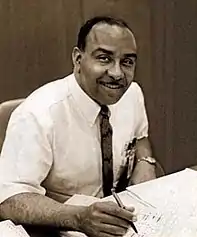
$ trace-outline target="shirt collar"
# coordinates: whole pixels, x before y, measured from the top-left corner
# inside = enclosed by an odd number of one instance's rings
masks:
[[[91,126],[95,123],[97,117],[100,111],[100,106],[87,95],[82,89],[77,82],[75,78],[74,74],[72,74],[69,83],[69,89],[77,105],[79,110],[82,112],[83,116],[87,119]]]

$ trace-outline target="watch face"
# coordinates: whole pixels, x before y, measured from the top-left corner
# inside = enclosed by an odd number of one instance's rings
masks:
[[[146,159],[149,163],[154,164],[156,163],[156,160],[152,157],[146,157]]]
[[[156,165],[156,161],[155,158],[147,156],[148,157],[142,157],[138,159],[138,162],[143,161],[145,161],[149,163],[149,164]]]

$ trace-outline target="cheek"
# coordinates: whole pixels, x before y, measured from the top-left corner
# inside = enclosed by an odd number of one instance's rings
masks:
[[[100,66],[96,64],[92,64],[89,68],[88,70],[90,74],[91,73],[95,78],[96,76],[96,78],[101,76],[102,75],[106,72],[106,69],[105,68]]]
[[[126,77],[127,79],[127,83],[130,84],[131,84],[132,80],[133,82],[135,71],[135,69],[133,69],[133,70],[129,72],[125,72]]]
[[[134,78],[134,74],[130,75],[127,77],[127,80],[128,84],[132,84],[130,83],[132,82]]]
[[[91,60],[92,61],[85,62],[81,64],[81,71],[84,72],[85,75],[88,76],[94,77],[98,77],[102,74],[105,73],[106,69],[106,68]]]

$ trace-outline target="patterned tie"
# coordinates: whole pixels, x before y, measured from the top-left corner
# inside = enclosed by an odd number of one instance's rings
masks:
[[[112,128],[109,121],[110,112],[107,106],[103,105],[101,106],[100,117],[100,126],[101,142],[102,162],[103,185],[103,191],[104,197],[111,195],[111,189],[113,185],[113,164],[112,145]]]

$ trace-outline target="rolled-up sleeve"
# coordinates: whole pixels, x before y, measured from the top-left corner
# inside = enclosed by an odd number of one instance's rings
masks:
[[[137,127],[135,136],[139,139],[143,138],[144,137],[148,137],[148,128],[149,126],[148,121],[147,114],[145,106],[144,96],[142,91],[140,87],[138,85],[136,90],[137,94],[136,99],[137,97],[137,104],[136,121]]]
[[[49,172],[53,162],[51,147],[50,138],[48,131],[47,122],[45,128],[44,128],[38,119],[32,113],[16,111],[12,115],[7,128],[6,137],[3,146],[0,158],[0,203],[13,195],[25,192],[31,192],[38,193],[44,195],[46,191],[41,185],[47,176]]]

